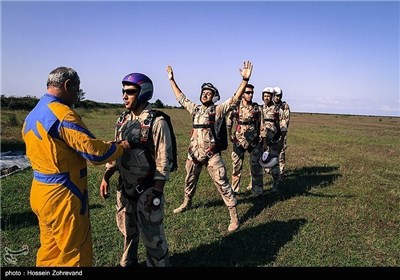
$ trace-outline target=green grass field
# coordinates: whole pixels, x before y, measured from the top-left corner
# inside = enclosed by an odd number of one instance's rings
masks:
[[[185,172],[184,166],[191,127],[191,117],[187,111],[179,109],[166,109],[172,120],[177,138],[179,167],[166,186],[165,228],[173,266],[186,267],[206,266],[212,267],[376,267],[400,266],[400,118],[293,113],[288,134],[287,167],[287,178],[281,185],[280,195],[267,195],[263,204],[255,203],[246,190],[250,175],[247,154],[243,173],[241,193],[238,197],[238,210],[242,224],[238,231],[231,234],[227,232],[229,213],[205,169],[201,175],[192,210],[176,215],[171,212],[182,202]],[[32,173],[31,168],[1,179],[1,266],[34,266],[36,253],[39,246],[39,234],[36,216],[30,211],[29,196]],[[118,264],[122,248],[122,237],[117,229],[115,219],[115,188],[107,202],[100,198],[98,189],[105,166],[89,166],[90,207],[93,232],[95,266],[114,266]],[[1,111],[1,151],[24,147],[19,134],[26,112]],[[79,111],[84,121],[93,133],[100,139],[111,140],[119,110]],[[5,249],[17,251],[22,249],[25,244],[29,250],[28,255],[18,255],[12,264],[5,255]],[[229,149],[223,153],[229,175],[232,169]],[[145,262],[144,248],[140,244],[140,262]],[[265,177],[265,189],[270,188],[271,179],[269,175]],[[114,187],[117,176],[112,179]]]

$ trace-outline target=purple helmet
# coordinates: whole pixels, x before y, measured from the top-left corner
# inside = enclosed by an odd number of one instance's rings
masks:
[[[133,84],[139,87],[140,91],[138,97],[138,104],[142,104],[148,101],[152,98],[153,94],[153,84],[149,77],[143,74],[139,73],[131,73],[129,74],[123,78],[122,83],[123,85],[128,84]]]

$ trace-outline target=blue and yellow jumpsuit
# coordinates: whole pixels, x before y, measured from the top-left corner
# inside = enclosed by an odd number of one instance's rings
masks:
[[[103,164],[122,155],[123,149],[119,145],[106,143],[95,138],[82,121],[79,115],[72,109],[55,96],[46,93],[27,117],[22,128],[22,137],[26,144],[26,153],[31,163],[33,171],[33,180],[31,188],[30,200],[31,208],[38,218],[40,230],[40,240],[41,246],[37,253],[36,266],[91,266],[93,261],[91,226],[89,218],[87,176],[87,159],[94,164]]]

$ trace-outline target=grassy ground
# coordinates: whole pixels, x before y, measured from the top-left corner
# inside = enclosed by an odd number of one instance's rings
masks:
[[[202,171],[192,210],[176,215],[171,211],[182,202],[185,172],[184,165],[190,130],[191,117],[185,110],[170,109],[165,111],[171,116],[178,141],[179,167],[166,186],[166,204],[165,229],[171,254],[171,261],[173,266],[242,267],[270,266],[289,267],[306,266],[341,267],[400,266],[400,156],[400,118],[309,114],[293,114],[288,135],[287,168],[287,178],[281,185],[280,195],[268,195],[262,203],[254,202],[245,188],[249,182],[248,154],[245,163],[238,209],[242,224],[237,232],[228,235],[229,214],[205,169]],[[32,171],[28,169],[1,180],[1,266],[34,266],[39,240],[37,221],[29,206],[29,194]],[[115,225],[115,189],[107,201],[102,200],[98,193],[98,187],[105,167],[89,165],[90,208],[93,231],[95,266],[114,266],[118,263],[122,248],[122,239]],[[13,148],[24,148],[19,135],[26,112],[3,112],[1,116],[2,132],[1,146],[3,151]],[[114,124],[119,111],[114,109],[109,111],[80,112],[84,121],[97,137],[106,140],[112,139]],[[25,244],[29,247],[29,254],[17,256],[14,265],[5,256],[5,249],[17,251],[22,249]],[[230,175],[231,171],[230,148],[223,155]],[[140,262],[145,261],[144,248],[140,246]],[[265,179],[265,189],[269,188],[271,180],[269,174]]]

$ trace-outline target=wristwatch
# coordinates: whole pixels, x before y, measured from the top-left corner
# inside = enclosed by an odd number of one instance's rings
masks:
[[[153,206],[157,206],[156,207],[160,205],[161,201],[160,198],[156,197],[154,197],[152,202]]]

